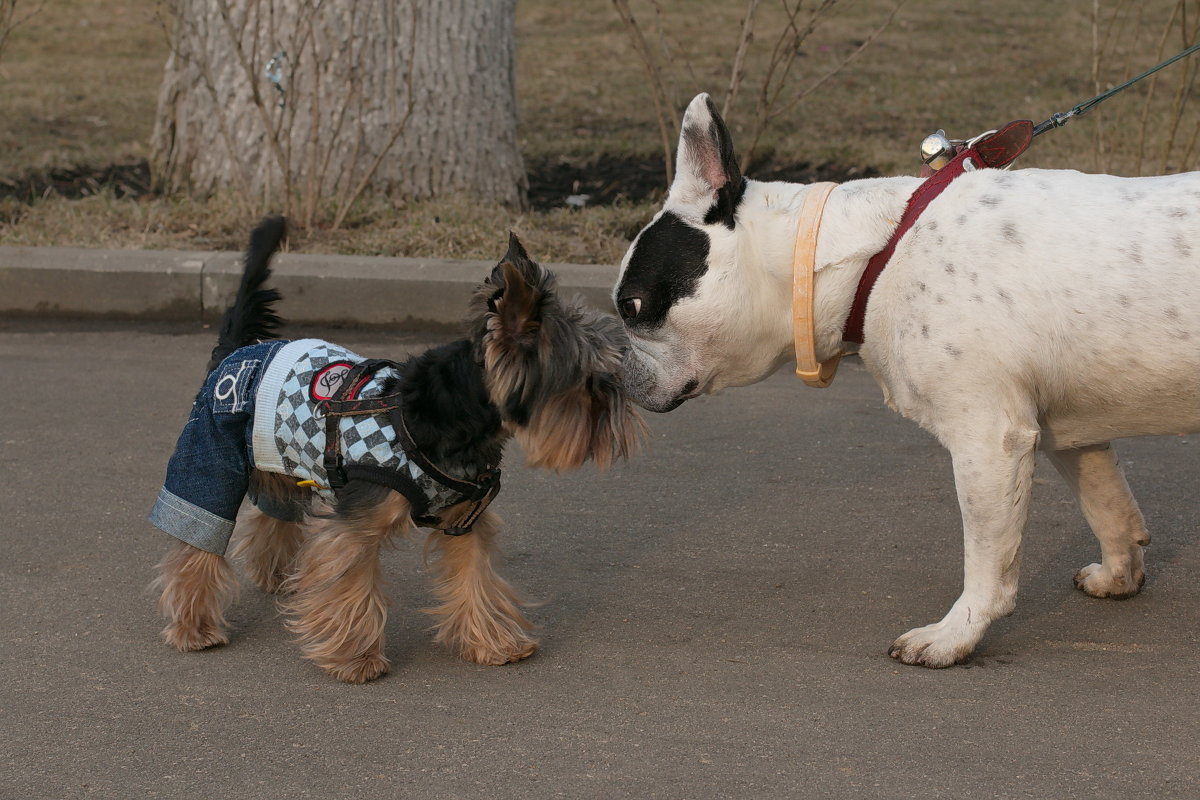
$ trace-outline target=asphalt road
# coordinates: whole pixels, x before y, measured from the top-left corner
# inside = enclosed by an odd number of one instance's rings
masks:
[[[201,329],[0,323],[0,798],[719,798],[1194,798],[1200,796],[1200,492],[1200,437],[1129,441],[1119,449],[1154,536],[1143,594],[1124,602],[1092,600],[1072,588],[1073,571],[1098,557],[1098,549],[1061,481],[1044,460],[1039,467],[1017,612],[992,628],[970,665],[939,671],[900,666],[885,654],[895,635],[940,618],[960,591],[961,544],[948,456],[925,433],[888,411],[860,363],[847,363],[831,390],[809,390],[787,374],[653,418],[650,452],[608,473],[545,474],[524,469],[514,448],[496,507],[507,522],[505,574],[533,600],[543,648],[533,659],[503,667],[480,667],[457,660],[433,644],[421,607],[430,601],[416,542],[402,543],[384,557],[395,603],[387,628],[393,672],[366,686],[340,685],[300,658],[269,598],[247,585],[231,616],[236,628],[231,645],[184,655],[163,646],[148,580],[168,541],[145,521],[214,335]],[[333,335],[364,354],[398,357],[431,339],[349,331]]]

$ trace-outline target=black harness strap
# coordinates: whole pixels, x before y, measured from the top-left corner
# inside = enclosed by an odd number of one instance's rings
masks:
[[[376,465],[349,464],[342,467],[346,481],[360,479],[390,488],[398,492],[408,500],[411,507],[410,516],[416,521],[422,521],[428,514],[430,502],[428,496],[409,476],[399,471]]]
[[[343,458],[340,452],[339,417],[380,413],[399,407],[401,400],[399,393],[359,399],[352,396],[363,382],[382,368],[400,366],[393,362],[381,359],[368,359],[348,370],[333,397],[319,402],[318,407],[326,419],[326,438],[323,456],[323,463],[330,488],[335,491],[345,486],[347,479]]]
[[[396,404],[388,413],[401,445],[407,455],[432,479],[462,496],[461,502],[468,502],[472,504],[463,516],[452,524],[445,524],[435,518],[436,524],[430,522],[428,517],[421,522],[451,535],[460,535],[469,531],[475,522],[501,489],[499,468],[486,470],[478,475],[475,481],[462,480],[446,474],[427,459],[416,444],[406,425],[401,406]]]
[[[437,468],[419,449],[405,424],[400,393],[363,398],[353,396],[364,381],[383,368],[401,366],[392,361],[383,359],[371,359],[362,362],[347,371],[339,388],[331,399],[319,402],[319,406],[326,419],[326,437],[323,462],[330,488],[336,492],[345,486],[348,480],[362,479],[394,489],[411,502],[410,516],[420,525],[440,530],[449,535],[460,535],[468,532],[501,489],[499,469],[486,470],[474,481],[458,479]],[[375,465],[346,464],[340,451],[339,418],[345,416],[386,413],[392,423],[404,453],[432,480],[459,495],[461,499],[441,509],[429,510],[430,501],[424,490],[409,476],[399,471]],[[439,515],[441,511],[464,503],[471,504],[459,519],[444,522]]]

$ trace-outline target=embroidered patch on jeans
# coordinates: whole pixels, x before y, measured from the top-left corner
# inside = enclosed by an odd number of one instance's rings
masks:
[[[240,413],[254,392],[252,386],[260,361],[255,359],[226,364],[222,369],[213,388],[213,412],[230,413]]]

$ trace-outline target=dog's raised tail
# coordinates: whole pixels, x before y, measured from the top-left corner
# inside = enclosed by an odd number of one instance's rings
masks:
[[[245,255],[243,275],[236,297],[225,313],[216,345],[213,350],[208,367],[209,373],[235,350],[262,340],[275,338],[275,330],[284,323],[274,310],[272,305],[282,297],[277,290],[263,288],[271,273],[270,261],[286,233],[286,220],[280,216],[266,217],[251,233],[249,245]]]

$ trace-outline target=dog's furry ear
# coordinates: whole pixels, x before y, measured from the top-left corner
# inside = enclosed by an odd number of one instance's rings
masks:
[[[533,395],[546,379],[539,360],[545,334],[543,327],[549,314],[556,308],[554,275],[530,260],[518,238],[510,234],[509,247],[505,257],[494,269],[475,294],[467,323],[477,346],[477,357],[487,371],[489,387],[493,400],[505,416],[521,424],[528,423]]]
[[[532,263],[532,259],[528,255],[521,242],[514,232],[510,231],[510,235],[508,245],[508,250],[505,255],[503,260],[508,261]]]
[[[667,207],[690,220],[707,224],[721,223],[732,229],[745,184],[734,151],[731,135],[709,95],[705,93],[696,96],[689,105],[682,120],[676,163],[676,171],[667,202]]]
[[[603,470],[618,458],[626,458],[636,453],[646,432],[646,427],[636,407],[626,396],[614,376],[607,374],[591,375],[583,385],[572,391],[553,397],[540,408],[528,427],[518,429],[515,434],[525,453],[528,466],[561,471],[577,469],[590,458]]]
[[[527,282],[517,266],[511,261],[505,260],[498,268],[502,270],[505,290],[495,301],[495,306],[501,329],[515,340],[522,340],[537,330],[540,324],[540,313],[541,297],[536,288]]]
[[[540,324],[543,297],[546,293],[545,280],[542,268],[531,260],[516,235],[510,233],[508,250],[505,256],[494,269],[488,282],[498,290],[492,295],[492,305],[500,323],[501,329],[515,340],[521,340],[537,330]]]

